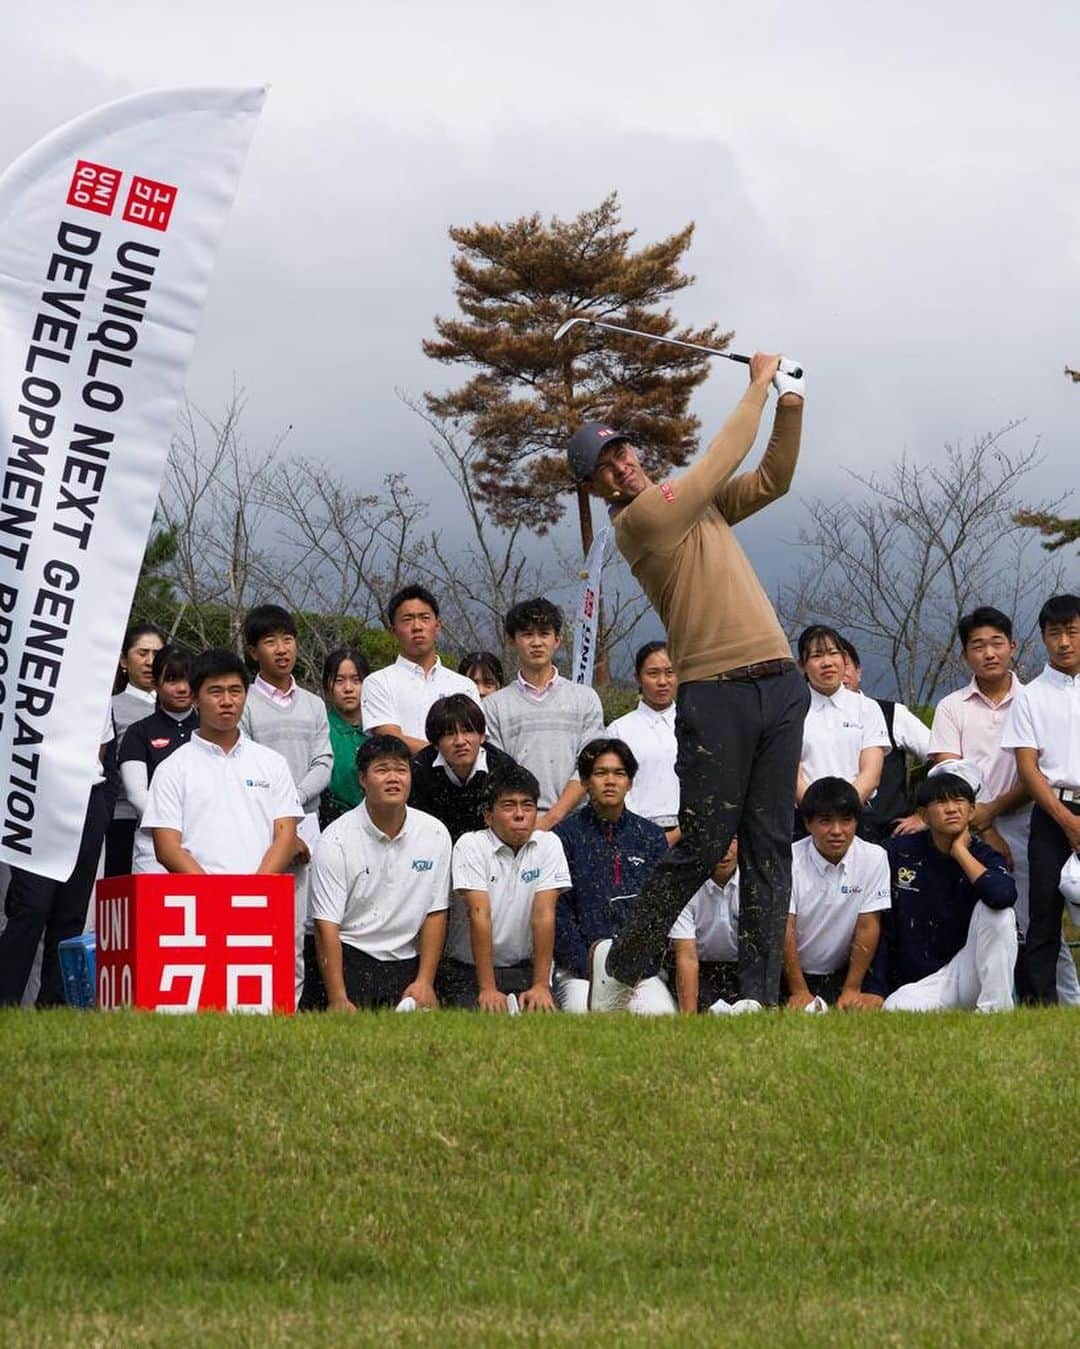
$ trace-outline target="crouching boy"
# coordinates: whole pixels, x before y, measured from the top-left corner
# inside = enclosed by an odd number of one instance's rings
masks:
[[[863,805],[855,786],[840,777],[824,777],[808,785],[800,805],[808,836],[792,846],[792,887],[784,950],[784,975],[788,1008],[800,1009],[834,1003],[841,1010],[880,1006],[881,997],[863,993],[863,984],[879,942],[882,912],[890,907],[890,872],[885,849],[856,837]]]
[[[922,1011],[962,1008],[995,1011],[1013,1007],[1013,975],[1018,946],[1014,908],[1017,890],[1001,856],[969,831],[975,808],[975,792],[968,782],[957,775],[942,771],[926,779],[917,790],[915,806],[927,825],[927,831],[893,838],[887,844],[892,879],[892,904],[867,986],[885,997],[885,1010]]]
[[[394,1006],[407,995],[420,1007],[436,1006],[434,981],[447,930],[451,845],[447,828],[431,816],[406,806],[411,784],[409,747],[396,736],[375,734],[357,750],[357,769],[365,800],[336,819],[319,838],[312,856],[311,901],[317,959],[330,1011]]]
[[[462,834],[453,849],[452,879],[455,898],[444,960],[439,972],[439,996],[448,1004],[494,1012],[508,1011],[507,994],[516,994],[523,1011],[554,1011],[551,984],[556,905],[559,894],[571,884],[562,844],[553,833],[536,830],[539,793],[537,778],[515,764],[488,779],[483,798],[486,829]]]

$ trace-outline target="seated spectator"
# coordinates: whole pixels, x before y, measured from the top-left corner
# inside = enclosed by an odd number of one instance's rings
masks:
[[[452,871],[455,899],[444,959],[440,968],[438,986],[441,999],[451,1005],[506,1013],[509,994],[515,994],[523,1011],[554,1011],[550,985],[557,897],[571,883],[562,846],[555,834],[536,830],[539,787],[533,774],[515,764],[501,775],[488,778],[484,799],[485,830],[463,834],[454,846]]]
[[[439,821],[407,806],[411,777],[408,746],[398,737],[375,733],[357,752],[357,770],[364,801],[334,821],[316,843],[312,865],[311,903],[319,969],[331,1012],[395,1006],[407,996],[421,1009],[437,1005],[434,981],[446,936],[452,842]]]
[[[484,743],[486,726],[484,712],[474,699],[464,694],[452,694],[433,703],[426,720],[425,732],[430,743],[413,759],[410,805],[436,817],[447,827],[454,843],[462,834],[484,829],[483,793],[491,774],[501,774],[514,763],[507,754]]]
[[[458,664],[458,673],[473,680],[482,699],[496,692],[506,684],[503,664],[495,654],[485,651],[477,651],[466,654]]]
[[[930,729],[901,702],[873,697],[872,701],[881,710],[890,742],[884,761],[878,789],[865,807],[860,818],[859,835],[873,843],[881,843],[895,832],[912,832],[912,805],[909,793],[909,756],[918,764],[925,763],[929,755]],[[862,691],[862,666],[858,651],[848,639],[840,638],[844,654],[843,686],[863,699],[870,697]]]
[[[593,689],[561,677],[552,660],[560,644],[563,625],[563,613],[551,601],[539,597],[516,604],[505,617],[505,632],[519,659],[519,672],[515,682],[484,700],[488,741],[532,772],[540,784],[540,829],[552,828],[579,807],[586,795],[576,773],[577,755],[589,741],[603,734],[603,713],[599,698]]]
[[[881,938],[866,989],[884,997],[885,1010],[918,1011],[973,1008],[983,1011],[1009,1010],[1013,1005],[1013,973],[1018,947],[1015,916],[1016,886],[1001,856],[971,833],[970,824],[975,808],[975,794],[969,782],[952,773],[942,772],[927,778],[916,791],[916,806],[928,825],[926,831],[890,839],[886,845],[891,870],[892,906],[884,921]]]
[[[670,933],[679,1011],[686,1013],[704,1012],[719,1003],[730,1005],[739,999],[737,970],[739,885],[737,865],[737,840],[733,839],[720,863],[679,916]]]
[[[333,764],[329,786],[323,791],[320,807],[320,826],[324,828],[345,811],[359,805],[363,798],[356,769],[356,753],[367,738],[361,726],[361,700],[363,683],[370,673],[368,662],[356,647],[340,646],[331,651],[324,662],[322,684],[326,703]]]
[[[675,731],[677,676],[664,642],[654,641],[642,646],[635,655],[635,673],[641,696],[637,708],[611,723],[605,734],[629,744],[638,762],[638,771],[626,803],[628,809],[664,828],[670,846],[678,840],[679,782],[675,770],[676,748]]]
[[[298,853],[297,821],[304,816],[288,764],[281,754],[248,738],[239,728],[248,688],[247,668],[234,653],[213,648],[195,657],[191,664],[190,684],[199,718],[199,728],[157,768],[151,781],[140,828],[151,831],[156,859],[167,872],[182,874],[282,874],[289,870]]]
[[[120,773],[127,799],[136,813],[136,825],[140,823],[148,801],[150,783],[157,767],[189,740],[199,723],[190,686],[191,653],[178,646],[165,646],[155,653],[152,666],[153,681],[156,694],[156,709],[151,715],[133,723],[127,730],[120,752]],[[152,839],[148,831],[137,828],[133,853],[132,870],[136,874],[163,870],[154,855]]]
[[[153,622],[131,626],[124,635],[111,704],[115,736],[114,751],[119,754],[128,728],[151,713],[156,703],[152,669],[154,657],[166,643],[165,633]],[[133,849],[139,813],[129,800],[121,782],[106,836],[103,875],[109,877],[131,874],[133,868]]]
[[[625,803],[639,766],[629,746],[618,739],[600,738],[587,743],[578,757],[578,774],[588,800],[583,808],[555,827],[569,864],[570,886],[558,901],[555,952],[555,989],[561,1010],[580,1013],[588,1010],[588,961],[590,948],[597,941],[615,936],[623,925],[650,869],[668,850],[663,829],[626,809]],[[675,1009],[671,993],[658,971],[637,983],[627,1010],[644,1014],[672,1013]]]
[[[369,734],[390,734],[403,739],[414,755],[425,747],[425,724],[427,713],[438,698],[454,693],[463,693],[479,701],[479,694],[473,681],[443,665],[435,648],[441,629],[438,602],[433,594],[422,585],[409,585],[396,592],[390,600],[387,613],[387,625],[397,641],[400,654],[393,664],[373,673],[365,679],[361,703],[363,729]]]
[[[798,663],[810,687],[811,703],[804,722],[802,754],[798,772],[797,798],[799,802],[810,783],[825,777],[839,777],[853,784],[864,806],[879,786],[886,751],[891,744],[881,709],[871,699],[865,699],[843,688],[844,654],[841,636],[832,628],[816,624],[801,632],[798,641]]]
[[[784,951],[784,977],[788,1008],[803,1009],[815,1003],[835,1004],[841,1011],[880,1006],[880,998],[863,994],[863,983],[878,945],[882,912],[890,907],[890,877],[888,857],[883,849],[856,836],[862,806],[853,784],[833,776],[813,782],[804,793],[801,809],[809,836],[795,843],[792,850],[792,888]]]

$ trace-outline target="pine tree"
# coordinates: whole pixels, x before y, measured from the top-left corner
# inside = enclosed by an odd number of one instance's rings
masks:
[[[460,389],[425,396],[430,412],[466,429],[481,447],[473,467],[478,493],[501,524],[523,520],[540,535],[561,519],[571,498],[576,499],[583,553],[588,551],[593,535],[588,495],[575,485],[566,464],[565,447],[572,433],[585,420],[603,420],[641,437],[646,471],[660,475],[683,464],[694,449],[700,422],[687,411],[693,390],[708,376],[708,356],[578,325],[558,344],[553,335],[561,323],[574,316],[616,321],[647,332],[722,348],[732,339],[715,325],[699,330],[679,330],[665,301],[695,281],[679,266],[693,236],[693,223],[667,238],[632,251],[635,230],[622,228],[617,193],[568,222],[554,218],[545,224],[537,214],[504,223],[453,228],[455,292],[462,317],[434,319],[438,337],[423,342],[425,354],[439,361],[478,369]]]

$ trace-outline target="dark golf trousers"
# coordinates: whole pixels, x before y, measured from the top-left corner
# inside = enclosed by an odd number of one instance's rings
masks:
[[[418,967],[418,957],[400,960],[379,960],[346,943],[341,942],[343,975],[347,997],[359,1009],[394,1008],[404,995],[404,991],[416,978]]]
[[[1061,943],[1063,900],[1059,887],[1060,873],[1071,852],[1065,833],[1037,804],[1032,811],[1029,841],[1029,922],[1025,944],[1022,948],[1023,984],[1028,1001],[1044,1004],[1057,1004],[1057,964]],[[1080,815],[1080,807],[1067,805],[1072,814]]]
[[[606,961],[611,976],[630,984],[646,975],[662,953],[673,922],[714,868],[737,833],[739,844],[740,894],[738,975],[740,996],[773,1005],[778,1001],[784,936],[791,885],[791,830],[795,804],[795,784],[809,695],[807,684],[796,669],[772,677],[748,680],[701,680],[684,683],[678,691],[676,729],[677,751],[676,769],[681,788],[680,841],[652,870]]]
[[[5,904],[7,924],[0,936],[0,1005],[19,1005],[32,969],[38,946],[44,935],[41,985],[37,1000],[38,1008],[64,1004],[64,995],[58,955],[59,942],[83,933],[103,842],[112,809],[111,793],[104,782],[91,789],[79,851],[72,874],[63,883],[13,866]]]

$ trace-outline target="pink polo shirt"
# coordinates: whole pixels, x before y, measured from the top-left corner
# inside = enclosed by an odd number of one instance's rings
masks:
[[[973,676],[969,684],[943,698],[935,710],[930,736],[929,752],[955,754],[973,762],[983,778],[984,790],[981,800],[995,799],[1016,786],[1018,779],[1014,753],[1000,746],[1006,720],[1017,689],[1023,686],[1013,672],[1009,691],[1001,702],[995,705],[982,694]]]

